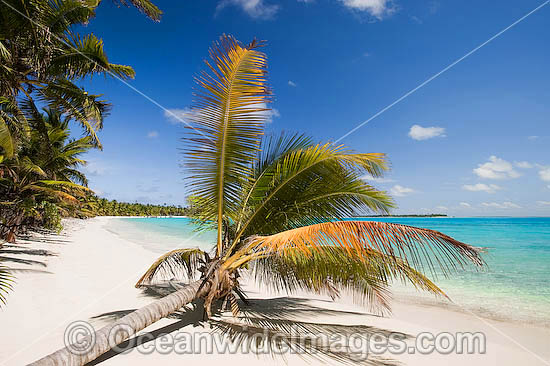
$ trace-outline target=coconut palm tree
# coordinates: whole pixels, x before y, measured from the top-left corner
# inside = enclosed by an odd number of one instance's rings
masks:
[[[76,26],[87,24],[95,14],[99,1],[63,0],[7,0],[0,2],[0,165],[2,212],[10,211],[1,217],[0,236],[14,241],[15,235],[14,228],[19,226],[24,215],[23,211],[31,212],[44,195],[65,196],[64,200],[75,198],[67,190],[81,190],[75,184],[86,184],[86,177],[75,168],[83,162],[76,158],[77,153],[93,147],[102,148],[97,134],[110,108],[110,104],[76,84],[75,80],[102,74],[122,79],[132,78],[135,73],[131,67],[110,62],[103,48],[103,41],[92,34],[82,35],[74,31]],[[132,4],[152,19],[158,21],[162,12],[148,0],[114,0],[121,5]],[[68,119],[81,125],[87,137],[63,145],[68,136]],[[52,129],[47,119],[43,117],[38,106],[48,106],[49,116],[65,120],[65,125]],[[29,179],[42,182],[37,185],[28,185]],[[36,194],[40,187],[41,195]]]
[[[79,204],[78,198],[86,196],[88,190],[86,177],[77,169],[86,163],[78,157],[94,146],[89,135],[79,139],[69,140],[68,118],[64,118],[55,110],[47,109],[45,114],[37,114],[32,118],[28,118],[32,125],[42,124],[46,130],[45,135],[40,131],[35,129],[30,130],[28,139],[19,143],[6,133],[4,137],[10,147],[1,151],[8,151],[0,163],[0,210],[2,217],[0,232],[0,238],[13,243],[18,229],[26,218],[34,219],[37,207],[43,202],[55,203],[61,209],[74,206]],[[17,154],[13,154],[13,150],[17,150]],[[34,120],[40,118],[40,123]]]
[[[94,95],[73,83],[74,79],[101,74],[110,75],[125,79],[134,77],[134,70],[128,66],[110,63],[103,49],[103,41],[92,34],[81,36],[72,29],[78,25],[85,24],[93,17],[98,3],[75,0],[35,1],[4,1],[0,3],[0,85],[0,97],[2,97],[2,117],[7,123],[16,138],[24,138],[24,132],[29,126],[25,118],[25,109],[38,103],[48,106],[70,116],[82,126],[99,148],[101,145],[97,136],[97,131],[102,128],[104,118],[110,106],[97,95]],[[44,125],[32,126],[45,134]]]
[[[44,208],[49,207],[56,211],[63,210],[79,204],[78,198],[84,197],[88,193],[86,178],[77,168],[86,163],[78,157],[86,151],[94,147],[89,136],[69,141],[68,118],[62,119],[58,112],[48,109],[45,115],[37,114],[46,130],[47,139],[43,139],[43,134],[37,130],[30,130],[28,139],[21,141],[14,140],[3,120],[0,121],[0,248],[3,240],[14,243],[18,230],[29,220],[33,223],[44,219]],[[0,265],[0,302],[5,303],[7,291],[11,289],[12,276],[7,268]]]
[[[376,309],[388,309],[388,287],[393,280],[405,281],[423,290],[444,296],[444,292],[422,273],[422,269],[449,272],[469,263],[482,265],[478,250],[439,232],[396,224],[345,219],[364,211],[386,213],[393,205],[391,198],[362,179],[366,173],[378,178],[388,169],[385,155],[377,153],[362,153],[328,143],[318,143],[302,135],[285,135],[262,138],[269,109],[270,91],[266,83],[266,56],[258,50],[262,43],[254,41],[246,46],[228,36],[223,36],[210,51],[211,60],[206,62],[208,69],[197,76],[196,103],[188,118],[191,126],[184,148],[190,192],[193,198],[196,223],[204,229],[214,229],[218,235],[211,252],[193,248],[176,249],[160,257],[137,282],[136,286],[145,286],[163,278],[179,277],[187,280],[187,285],[163,298],[128,315],[96,332],[94,345],[86,352],[74,355],[68,347],[38,361],[34,365],[84,365],[130,336],[196,299],[203,298],[205,315],[210,318],[212,305],[219,300],[230,304],[234,315],[240,310],[236,298],[247,299],[239,281],[245,271],[260,283],[291,292],[305,290],[334,297],[350,292],[356,301]],[[122,326],[125,331],[111,333]]]
[[[95,15],[99,0],[5,0],[0,3],[0,95],[2,106],[0,119],[4,119],[17,138],[28,125],[22,112],[25,103],[30,104],[40,103],[67,115],[81,125],[97,147],[102,147],[96,132],[102,128],[109,105],[98,96],[92,94],[75,84],[74,80],[99,74],[103,74],[122,79],[134,78],[135,71],[129,66],[111,63],[103,49],[103,41],[93,34],[81,35],[75,32],[74,27],[87,24]],[[115,0],[117,4],[127,5],[129,2],[152,19],[158,21],[162,13],[150,0]],[[10,109],[4,108],[6,103],[11,103]],[[38,126],[44,134],[44,126]]]
[[[44,203],[55,202],[55,207],[62,209],[73,206],[87,189],[77,183],[86,185],[86,177],[75,168],[83,162],[75,156],[92,146],[101,147],[97,132],[102,126],[110,105],[99,96],[91,94],[74,83],[75,79],[101,74],[127,79],[134,77],[134,70],[128,66],[110,63],[103,49],[103,41],[92,34],[82,36],[75,32],[74,27],[85,24],[93,17],[100,1],[62,0],[0,0],[0,248],[3,240],[14,241],[16,232],[26,217],[35,217],[38,209],[44,208]],[[68,124],[53,129],[47,126],[48,122],[38,111],[37,104],[49,106],[49,117],[71,119],[82,125],[87,137],[63,144],[68,137]],[[152,19],[158,21],[162,13],[150,0],[113,0],[118,4],[131,4]],[[4,302],[9,283],[9,273],[2,267],[0,271],[0,301]]]

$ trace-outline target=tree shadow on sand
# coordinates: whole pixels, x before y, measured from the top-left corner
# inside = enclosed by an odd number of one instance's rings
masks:
[[[32,259],[22,258],[17,256],[23,255],[21,256],[45,257],[56,256],[56,254],[50,251],[41,249],[31,249],[23,247],[19,245],[4,245],[0,250],[0,261],[7,262],[11,262],[20,264],[31,265],[37,265],[43,267],[47,267],[46,263]]]
[[[403,333],[397,333],[377,327],[358,324],[350,325],[323,322],[307,321],[302,319],[311,319],[321,315],[330,316],[354,315],[371,316],[371,314],[357,312],[334,310],[311,305],[307,299],[284,297],[266,299],[248,299],[248,305],[239,301],[240,313],[235,317],[221,309],[222,304],[218,303],[212,318],[205,320],[202,300],[194,302],[181,311],[171,314],[169,318],[178,320],[174,323],[152,331],[143,333],[124,342],[117,349],[128,351],[176,331],[186,326],[203,327],[213,335],[220,334],[239,349],[270,349],[269,357],[280,356],[284,361],[286,349],[309,361],[325,362],[330,361],[351,365],[388,366],[399,365],[397,361],[361,352],[360,354],[353,351],[340,340],[348,340],[354,337],[362,340],[364,344],[375,337],[388,339],[391,335],[406,339],[413,337]],[[144,291],[145,296],[159,298],[175,290],[173,286],[148,286]],[[136,310],[129,309],[110,312],[97,315],[93,319],[112,322]],[[96,365],[121,353],[111,350],[86,365]]]

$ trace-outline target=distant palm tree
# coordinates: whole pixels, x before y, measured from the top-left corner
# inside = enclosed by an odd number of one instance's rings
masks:
[[[204,228],[214,228],[218,236],[211,254],[196,248],[177,249],[160,257],[139,280],[136,286],[148,285],[158,278],[182,277],[189,280],[188,285],[153,303],[140,309],[97,331],[93,348],[85,354],[75,355],[65,348],[35,363],[61,365],[63,360],[70,360],[70,365],[84,365],[115,346],[107,338],[111,330],[122,324],[130,334],[119,334],[115,342],[121,342],[156,321],[176,311],[195,299],[203,298],[205,313],[210,318],[212,304],[219,299],[229,303],[234,314],[239,311],[237,297],[246,298],[238,280],[243,271],[248,271],[260,283],[291,292],[300,289],[336,297],[342,293],[353,293],[358,302],[379,309],[388,309],[388,288],[393,279],[408,281],[418,288],[442,295],[442,291],[418,270],[437,267],[446,273],[467,263],[483,264],[477,249],[436,231],[389,223],[348,220],[347,217],[366,211],[386,213],[394,205],[387,193],[377,190],[362,179],[366,173],[379,178],[387,168],[384,154],[358,153],[344,147],[330,144],[319,144],[299,134],[261,139],[269,110],[270,93],[266,83],[266,56],[257,49],[262,45],[255,41],[246,46],[225,35],[210,51],[212,61],[206,62],[211,72],[203,72],[197,78],[196,104],[188,119],[192,125],[185,149],[189,186],[197,222]]]

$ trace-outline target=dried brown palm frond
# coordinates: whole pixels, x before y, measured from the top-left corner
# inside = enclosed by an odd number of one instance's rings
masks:
[[[373,251],[383,254],[386,260],[396,262],[402,261],[407,265],[420,270],[427,267],[435,274],[437,268],[445,274],[471,263],[481,266],[484,262],[480,255],[480,249],[466,244],[434,230],[418,228],[405,225],[381,222],[361,221],[339,221],[321,223],[289,230],[268,236],[258,236],[250,238],[249,242],[238,252],[225,263],[228,267],[242,261],[242,254],[249,253],[250,258],[274,255],[285,255],[296,250],[306,255],[310,255],[326,246],[336,246],[342,248],[349,256],[358,258],[363,261],[369,261],[369,253]]]

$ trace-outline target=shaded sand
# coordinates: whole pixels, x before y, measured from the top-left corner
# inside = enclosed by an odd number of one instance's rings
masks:
[[[8,305],[0,311],[0,365],[24,365],[62,347],[65,327],[75,320],[87,320],[97,328],[130,311],[151,302],[153,298],[134,288],[134,283],[157,255],[131,242],[122,239],[102,228],[109,218],[96,218],[88,221],[69,220],[62,236],[38,235],[30,241],[22,240],[15,246],[9,246],[0,251],[0,256],[13,259],[6,264],[15,269],[18,278],[15,291],[10,295]],[[246,289],[251,298],[253,314],[271,319],[290,319],[318,325],[318,329],[334,332],[360,327],[361,333],[394,331],[410,335],[406,344],[414,346],[415,336],[423,332],[439,333],[444,332],[484,332],[487,341],[485,354],[412,354],[385,354],[379,357],[371,355],[369,359],[373,365],[389,364],[424,365],[550,365],[550,329],[480,318],[470,313],[453,310],[446,307],[402,303],[395,299],[392,317],[380,317],[369,314],[359,307],[345,301],[337,302],[318,296],[289,297],[283,294],[270,294],[249,284]],[[106,354],[97,365],[171,365],[184,362],[207,364],[285,364],[284,359],[242,354],[183,354],[154,352],[145,355],[133,349],[127,354]],[[183,332],[197,333],[211,331],[200,324],[201,315],[190,311],[178,317],[163,319],[146,329],[156,338],[166,333],[173,335]],[[302,359],[296,355],[287,355],[286,360],[289,365],[322,363],[317,359]],[[231,316],[223,316],[230,322]],[[159,342],[161,337],[151,342]]]

